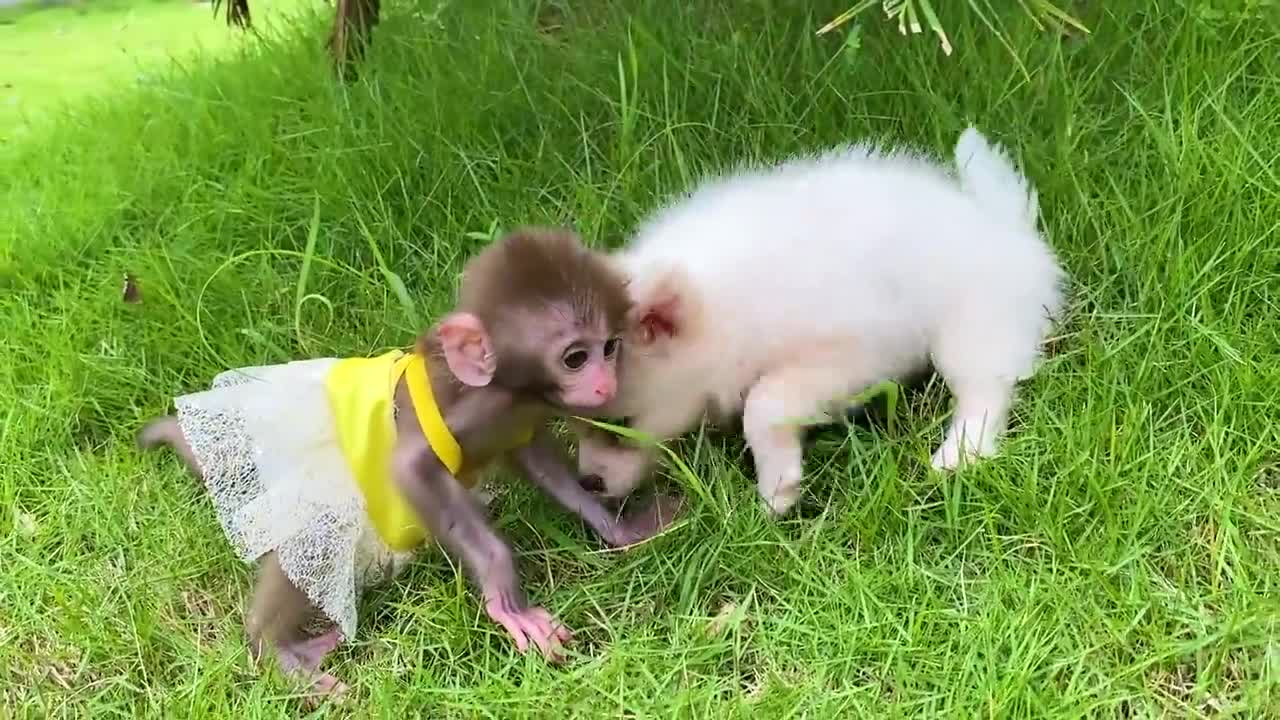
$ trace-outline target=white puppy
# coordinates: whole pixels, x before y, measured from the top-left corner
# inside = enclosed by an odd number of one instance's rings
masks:
[[[607,414],[630,419],[631,427],[665,440],[685,433],[709,413],[722,417],[741,412],[744,432],[755,459],[760,494],[773,513],[786,513],[798,499],[802,472],[802,426],[832,421],[841,400],[875,383],[912,373],[931,361],[953,392],[956,405],[951,427],[933,457],[933,466],[949,470],[966,458],[993,454],[1018,380],[1032,374],[1043,340],[1062,306],[1063,272],[1036,228],[1038,209],[1035,191],[999,149],[971,127],[960,136],[956,149],[957,174],[921,154],[858,145],[712,180],[648,220],[631,243],[612,257],[627,276],[635,306],[625,342],[620,393]],[[579,471],[599,477],[608,496],[625,497],[647,474],[654,458],[652,450],[618,444],[603,434],[582,431]]]

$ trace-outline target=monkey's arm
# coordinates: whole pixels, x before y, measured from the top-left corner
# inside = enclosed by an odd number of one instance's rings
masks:
[[[545,427],[539,429],[530,443],[510,452],[509,459],[524,476],[564,508],[579,517],[608,544],[617,547],[629,545],[651,537],[669,524],[679,510],[680,502],[670,497],[661,496],[646,510],[621,518],[604,506],[596,496],[582,487],[576,474],[570,468],[559,445]]]
[[[530,638],[549,659],[557,660],[561,657],[559,645],[572,637],[567,629],[555,623],[547,611],[539,607],[529,607],[522,592],[512,553],[508,545],[492,528],[465,488],[442,464],[423,440],[397,446],[394,468],[398,484],[407,499],[432,533],[454,557],[458,558],[481,591],[488,614],[511,634],[521,652],[526,651]]]

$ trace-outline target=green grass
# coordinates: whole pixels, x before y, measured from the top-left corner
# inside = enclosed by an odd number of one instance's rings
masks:
[[[172,61],[197,66],[203,56],[221,54],[252,37],[228,30],[221,15],[213,16],[210,5],[186,0],[85,0],[84,4],[47,7],[31,4],[0,10],[0,140],[24,136],[32,126],[48,122],[50,116],[86,97],[116,95],[123,84],[155,82],[154,74]],[[308,0],[258,0],[253,3],[255,24],[268,31],[279,20],[316,4]]]
[[[1005,18],[1030,80],[972,17],[942,17],[956,51],[947,59],[928,36],[905,39],[884,23],[868,23],[856,44],[813,32],[849,3],[631,1],[575,4],[552,34],[538,31],[536,2],[391,6],[359,84],[335,86],[321,46],[328,19],[317,15],[300,37],[274,36],[230,50],[218,63],[185,64],[0,148],[0,544],[0,684],[6,716],[291,717],[300,712],[286,685],[254,672],[241,645],[240,612],[250,572],[233,557],[201,492],[169,455],[139,456],[130,444],[137,425],[224,368],[322,354],[364,353],[402,342],[448,305],[460,262],[494,226],[570,221],[600,247],[618,244],[644,213],[706,171],[855,138],[897,139],[948,153],[966,120],[1011,147],[1039,186],[1049,238],[1073,276],[1074,302],[1054,356],[1022,391],[1003,455],[949,478],[925,470],[948,406],[939,389],[907,404],[891,430],[821,433],[809,454],[806,511],[779,523],[760,512],[748,456],[738,438],[692,437],[675,448],[706,483],[683,526],[630,554],[610,553],[530,490],[515,484],[494,503],[500,528],[515,541],[529,592],[578,631],[578,657],[561,669],[515,653],[441,555],[426,556],[397,584],[368,594],[359,637],[334,657],[333,670],[357,686],[357,715],[452,717],[1280,717],[1280,122],[1280,67],[1275,16],[1259,4],[1087,3],[1075,7],[1093,36],[1067,40],[1037,31],[1016,7]],[[321,221],[305,290],[330,300],[297,304],[302,251],[317,202]],[[121,302],[123,273],[136,274],[144,302]],[[380,263],[405,281],[413,306],[401,302]]]

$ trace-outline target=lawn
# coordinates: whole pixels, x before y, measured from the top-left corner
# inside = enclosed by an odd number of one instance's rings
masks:
[[[198,66],[206,55],[223,53],[239,44],[252,40],[252,36],[228,31],[220,14],[215,17],[208,3],[185,0],[85,0],[77,5],[44,6],[33,2],[0,10],[0,141],[25,134],[32,126],[46,123],[50,115],[94,97],[109,99],[119,94],[121,86],[151,82],[153,74],[172,62]],[[253,3],[256,22],[264,32],[279,26],[279,21],[316,5],[310,0],[262,0]]]
[[[851,139],[899,140],[948,154],[966,121],[1009,146],[1039,187],[1048,237],[1072,275],[1072,309],[1039,376],[1023,386],[1003,454],[951,477],[926,470],[949,405],[937,387],[914,399],[882,428],[820,432],[808,456],[805,509],[778,523],[759,510],[749,458],[737,437],[693,436],[674,446],[700,479],[663,478],[693,498],[686,523],[628,554],[604,552],[584,529],[518,482],[502,486],[492,512],[516,546],[529,593],[578,631],[577,656],[560,669],[516,652],[441,554],[428,553],[399,582],[366,595],[361,635],[337,654],[331,668],[356,687],[357,716],[498,717],[1280,717],[1280,30],[1273,7],[1259,2],[1075,3],[1091,36],[1041,31],[1015,8],[1006,13],[1007,46],[964,11],[942,15],[956,51],[948,58],[928,35],[906,38],[871,14],[852,43],[846,30],[814,36],[847,2],[583,2],[553,14],[553,2],[433,3],[391,5],[359,81],[336,85],[322,49],[327,17],[131,83],[0,148],[0,409],[0,685],[6,717],[294,717],[300,709],[287,684],[252,670],[239,626],[251,571],[234,558],[201,491],[168,454],[138,455],[131,442],[138,425],[224,368],[401,345],[448,306],[461,261],[497,229],[530,222],[571,223],[599,247],[618,245],[644,214],[700,176],[749,158],[771,159]],[[136,276],[141,303],[121,300],[124,273]],[[304,273],[303,253],[318,207],[317,242]]]

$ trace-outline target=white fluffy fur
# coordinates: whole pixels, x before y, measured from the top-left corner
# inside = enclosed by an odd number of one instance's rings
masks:
[[[638,331],[627,335],[620,395],[608,412],[631,418],[632,427],[667,440],[695,427],[705,413],[742,413],[744,432],[755,459],[761,496],[772,511],[784,514],[799,497],[801,474],[800,426],[821,420],[833,403],[883,379],[899,377],[931,360],[956,398],[952,425],[932,461],[936,468],[953,468],[965,458],[994,454],[1016,381],[1031,374],[1052,321],[1061,310],[1063,272],[1036,228],[1038,209],[1035,191],[1002,152],[971,127],[958,138],[955,172],[922,154],[856,145],[762,169],[749,169],[706,182],[686,198],[657,212],[614,259],[629,278],[638,322],[648,310],[670,311],[676,331],[649,341]],[[650,451],[615,445],[589,433],[582,437],[580,471],[600,476],[610,496],[626,495],[645,477],[653,458]]]

